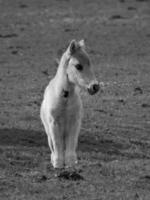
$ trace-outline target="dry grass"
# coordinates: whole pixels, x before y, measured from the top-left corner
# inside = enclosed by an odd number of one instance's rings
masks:
[[[0,10],[0,86],[1,93],[0,110],[0,199],[5,200],[36,200],[40,199],[49,200],[74,200],[78,199],[87,200],[150,200],[150,137],[149,133],[150,127],[150,95],[149,80],[150,70],[149,66],[150,60],[150,1],[109,0],[93,1],[54,0],[10,1],[6,0],[1,3]],[[68,42],[73,38],[80,39],[87,38],[88,51],[92,59],[98,79],[105,83],[103,91],[94,97],[90,97],[83,93],[85,112],[79,143],[78,153],[79,159],[78,171],[84,180],[70,180],[56,177],[55,173],[50,164],[50,155],[45,134],[39,118],[39,109],[44,89],[49,80],[48,76],[52,77],[56,70],[54,62],[56,57],[60,56]]]

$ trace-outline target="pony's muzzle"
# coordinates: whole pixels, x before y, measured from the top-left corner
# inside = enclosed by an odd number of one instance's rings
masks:
[[[92,95],[96,94],[99,90],[100,88],[99,83],[95,83],[91,84],[88,88],[88,92],[91,96]]]

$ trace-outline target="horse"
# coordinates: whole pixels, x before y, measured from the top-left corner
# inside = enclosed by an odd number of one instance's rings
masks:
[[[83,107],[80,92],[81,89],[87,91],[90,95],[94,95],[98,92],[100,87],[98,82],[95,77],[93,68],[86,49],[84,40],[76,41],[77,40],[72,40],[66,50],[63,54],[60,60],[57,71],[53,79],[49,83],[45,90],[43,100],[41,105],[40,114],[41,120],[44,126],[48,139],[48,143],[50,148],[51,154],[51,162],[53,167],[58,169],[65,168],[74,167],[78,163],[76,151],[78,142],[78,138],[81,126],[81,122],[83,117]]]

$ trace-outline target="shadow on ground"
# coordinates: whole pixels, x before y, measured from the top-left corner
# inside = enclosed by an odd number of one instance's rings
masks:
[[[123,143],[120,141],[121,142],[115,141],[114,140],[110,138],[111,139],[103,139],[99,138],[97,139],[96,137],[92,136],[83,136],[80,138],[79,145],[79,149],[84,152],[90,152],[94,151],[96,152],[100,152],[104,154],[108,153],[111,154],[116,154],[116,155],[120,154],[120,151],[128,149],[130,145],[127,143]]]
[[[115,140],[110,137],[109,139],[107,138],[96,138],[95,136],[83,135],[79,137],[79,139],[78,152],[89,153],[99,157],[103,160],[104,156],[105,157],[107,161],[120,158],[133,159],[149,158],[148,151],[149,153],[150,146],[143,143],[128,142],[124,142],[120,140]],[[1,147],[10,146],[17,148],[15,147],[36,147],[34,148],[40,147],[44,147],[49,150],[46,134],[42,131],[27,130],[15,129],[0,129],[0,143]],[[147,153],[144,152],[147,151]]]
[[[0,129],[0,145],[4,145],[17,146],[33,146],[37,147],[38,146],[47,146],[47,141],[46,134],[44,132],[40,132],[31,130],[11,129]]]
[[[48,147],[47,138],[45,133],[41,131],[28,130],[14,129],[0,129],[0,145],[3,146],[15,146],[36,147]],[[114,155],[119,155],[122,150],[125,150],[129,148],[129,145],[113,141],[112,139],[98,139],[93,136],[85,135],[87,136],[81,136],[79,139],[79,148],[78,146],[79,151],[84,152],[100,152],[104,154],[109,153],[107,154]]]
[[[34,147],[41,146],[48,146],[46,134],[43,132],[31,130],[13,129],[0,129],[0,145],[4,145],[17,146],[17,145],[22,146],[36,146]],[[95,151],[100,151],[104,153],[106,153],[111,150],[114,149],[117,153],[117,148],[119,152],[119,150],[128,148],[129,147],[125,144],[119,143],[115,143],[113,140],[109,139],[111,140],[105,139],[107,140],[101,139],[97,139],[94,137],[88,135],[86,136],[81,136],[79,139],[79,150],[86,152]]]

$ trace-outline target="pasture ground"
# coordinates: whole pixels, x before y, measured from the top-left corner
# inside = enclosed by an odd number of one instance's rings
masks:
[[[75,0],[12,0],[0,0],[0,125],[0,200],[112,200],[150,200],[150,195],[150,0],[144,0]],[[55,173],[50,164],[50,154],[45,133],[39,117],[39,110],[44,90],[49,80],[56,73],[55,58],[60,56],[69,41],[74,38],[79,39],[85,38],[87,42],[87,49],[94,65],[97,78],[105,83],[104,91],[91,98],[87,93],[82,93],[85,111],[79,142],[78,154],[79,158],[78,172],[84,180],[71,180],[55,177]]]

